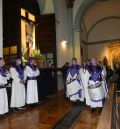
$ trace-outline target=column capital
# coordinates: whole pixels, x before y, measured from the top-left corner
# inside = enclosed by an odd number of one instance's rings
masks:
[[[80,32],[80,28],[73,28],[73,32],[75,33],[76,32]]]

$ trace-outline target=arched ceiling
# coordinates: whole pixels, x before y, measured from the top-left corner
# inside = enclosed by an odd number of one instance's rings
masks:
[[[93,25],[98,21],[106,17],[115,16],[120,16],[120,0],[107,0],[109,1],[98,2],[91,7],[86,13],[84,16],[84,18],[83,18],[86,24],[87,29],[89,30],[91,27]]]
[[[94,4],[85,14],[83,18],[84,23],[85,27],[84,31],[86,31],[87,36],[87,42],[90,43],[98,42],[102,42],[114,39],[120,39],[120,12],[119,14],[120,8],[120,0],[100,0]]]
[[[120,12],[119,14],[120,8],[120,0],[72,0],[74,1],[73,12],[73,29],[77,30],[78,29],[80,28],[80,24],[82,23],[82,31],[84,31],[82,35],[83,38],[84,36],[85,42],[90,43],[107,41],[113,39],[120,39],[120,17]],[[59,3],[58,0],[38,0],[39,5],[41,14],[49,14],[56,13],[55,10],[55,9]]]
[[[79,29],[79,26],[82,19],[87,10],[94,4],[98,1],[100,0],[76,0],[74,1],[73,12],[73,29],[75,30]]]
[[[53,0],[38,0],[38,2],[40,9],[41,14],[53,14],[54,12],[54,4]]]

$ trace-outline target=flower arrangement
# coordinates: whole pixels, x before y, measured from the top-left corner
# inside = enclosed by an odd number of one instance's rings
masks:
[[[32,52],[32,56],[35,57],[36,61],[40,62],[38,61],[44,61],[45,59],[42,55],[39,49],[34,49]]]
[[[34,57],[35,57],[35,58],[37,62],[44,61],[45,59],[42,55],[39,49],[33,49],[32,52],[31,56]],[[24,64],[27,63],[29,57],[25,54],[24,55],[24,51],[23,49],[22,57],[22,61]]]

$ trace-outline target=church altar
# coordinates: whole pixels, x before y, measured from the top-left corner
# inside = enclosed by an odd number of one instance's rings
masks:
[[[108,46],[109,52],[109,60],[110,64],[112,67],[117,64],[120,64],[120,40],[117,40],[113,42]]]

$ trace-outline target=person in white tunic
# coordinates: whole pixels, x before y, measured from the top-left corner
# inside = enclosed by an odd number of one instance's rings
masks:
[[[102,85],[105,95],[106,98],[108,91],[108,86],[106,80],[107,71],[105,66],[103,65],[101,61],[99,61],[98,65],[102,67],[103,68],[102,72],[102,76],[103,80],[102,81]]]
[[[24,77],[24,69],[22,65],[21,59],[16,57],[14,60],[14,61],[13,65],[10,69],[11,78],[13,79],[12,84],[12,89],[11,102],[10,107],[14,109],[15,112],[19,111],[21,109],[26,109],[24,108],[25,104],[25,92]]]
[[[91,104],[91,100],[88,89],[88,83],[90,75],[90,74],[87,69],[87,67],[88,67],[86,63],[84,63],[80,70],[81,80],[82,80],[82,84],[84,88],[85,99],[86,105],[90,105]]]
[[[102,85],[105,95],[106,98],[108,91],[108,87],[106,79],[106,68],[104,69],[103,67],[102,76],[103,79],[102,80]]]
[[[4,68],[5,63],[4,59],[0,57],[0,113],[1,115],[7,113],[8,111],[8,98],[6,89],[5,85],[7,84],[7,80],[11,79],[10,78],[10,75],[8,71]]]
[[[65,95],[69,98],[71,99],[69,100],[76,102],[77,100],[84,101],[84,92],[83,94],[84,91],[82,87],[80,73],[79,74],[80,67],[81,66],[77,64],[77,60],[78,59],[74,58],[72,60],[72,67],[71,65],[69,69],[68,70],[68,74],[66,82],[67,80],[66,84],[67,82],[67,92],[66,90],[67,94],[66,92],[67,95]]]
[[[38,91],[37,82],[37,78],[35,77],[39,76],[40,72],[35,63],[35,58],[34,57],[30,57],[28,61],[28,63],[25,68],[25,81],[27,78],[27,94],[26,103],[29,104],[33,104],[38,102]]]
[[[88,74],[89,78],[89,86],[87,87],[94,86],[97,88],[95,88],[91,89],[93,90],[89,89],[89,93],[91,99],[90,104],[90,105],[94,112],[94,109],[98,107],[102,107],[105,99],[104,91],[101,85],[101,83],[103,79],[102,74],[103,68],[97,65],[97,61],[94,57],[91,61],[91,65],[87,68],[88,72],[89,70],[90,76]],[[92,94],[90,91],[93,91]],[[100,87],[96,87],[97,85]]]

